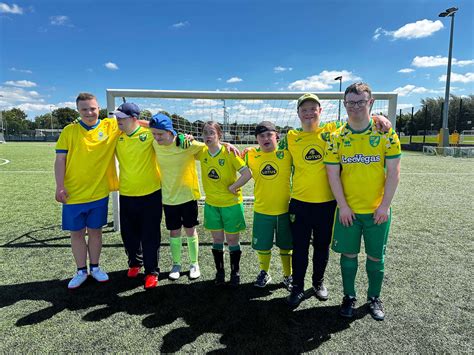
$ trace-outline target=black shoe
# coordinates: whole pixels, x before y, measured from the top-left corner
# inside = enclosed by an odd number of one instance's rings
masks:
[[[318,300],[323,301],[327,301],[328,299],[328,291],[326,287],[325,287],[323,283],[321,283],[313,287],[314,293],[314,295]]]
[[[345,295],[341,304],[339,314],[343,317],[348,318],[352,318],[354,315],[356,300],[356,298],[348,295]]]
[[[217,286],[220,286],[225,284],[225,274],[224,270],[218,270],[216,273],[216,275],[214,281]]]
[[[290,294],[290,295],[286,297],[286,303],[293,309],[297,308],[305,298],[304,292],[293,289]]]
[[[231,273],[230,279],[229,283],[231,287],[238,287],[240,284],[240,275],[237,273]]]
[[[267,271],[261,270],[257,277],[255,283],[254,281],[254,286],[261,288],[263,288],[272,280],[271,276],[266,272]]]
[[[383,307],[382,302],[379,297],[369,297],[367,305],[369,309],[369,312],[373,319],[380,321],[384,320],[384,316],[385,316]]]

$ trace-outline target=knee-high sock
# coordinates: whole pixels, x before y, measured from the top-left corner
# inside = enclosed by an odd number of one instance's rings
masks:
[[[341,267],[341,271],[343,284],[343,291],[345,295],[356,296],[355,285],[355,280],[357,272],[358,266],[358,257],[352,258],[346,257],[345,255],[341,255],[340,263]]]
[[[170,244],[172,257],[173,265],[181,265],[181,258],[182,240],[181,236],[176,236],[178,237],[171,237],[170,240]]]
[[[280,255],[282,266],[282,268],[284,276],[290,276],[292,273],[292,269],[291,265],[292,261],[292,250],[280,249]]]
[[[191,264],[197,264],[198,262],[199,244],[198,237],[199,236],[195,235],[191,237],[187,237],[187,239],[188,251]]]
[[[263,270],[268,273],[270,267],[271,255],[271,250],[257,250],[257,252],[259,263],[260,270]]]
[[[382,285],[384,276],[384,258],[378,261],[374,261],[367,258],[366,265],[366,269],[368,277],[368,294],[367,292],[368,297],[379,297],[381,292]]]

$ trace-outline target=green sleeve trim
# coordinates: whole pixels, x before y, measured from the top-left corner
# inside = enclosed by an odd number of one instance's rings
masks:
[[[329,162],[323,161],[323,164],[330,165],[340,165],[340,163],[338,162]]]
[[[393,159],[401,157],[402,154],[396,154],[398,155],[386,156],[385,155],[385,159]]]

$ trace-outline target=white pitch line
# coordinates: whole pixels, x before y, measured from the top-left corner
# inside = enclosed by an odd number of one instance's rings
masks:
[[[437,173],[429,172],[424,173],[418,172],[401,172],[401,175],[461,175],[474,176],[474,173],[451,173],[441,172]]]
[[[1,161],[2,159],[3,163],[0,163],[0,167],[1,165],[5,165],[9,163],[10,163],[10,161],[6,159],[0,158]]]

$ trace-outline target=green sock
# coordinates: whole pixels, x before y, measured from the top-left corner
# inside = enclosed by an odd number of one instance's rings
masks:
[[[343,291],[345,295],[356,296],[355,285],[355,280],[357,272],[358,266],[358,260],[357,256],[354,258],[349,258],[342,254],[340,260],[341,270],[343,285]]]
[[[191,237],[187,237],[187,239],[188,251],[191,264],[197,264],[198,262],[199,244],[197,235],[195,235]]]
[[[218,250],[222,250],[223,252],[224,248],[224,244],[222,243],[213,243],[212,245],[212,249]]]
[[[228,247],[230,252],[235,251],[241,250],[240,243],[239,244],[231,246],[230,244]]]
[[[259,262],[260,270],[263,270],[268,273],[270,265],[271,257],[271,250],[257,250],[257,253]]]
[[[173,265],[181,265],[181,257],[182,241],[181,236],[176,236],[178,237],[171,237],[170,240],[170,244],[172,257]]]
[[[378,261],[374,261],[367,258],[366,264],[366,268],[368,277],[368,297],[379,297],[381,292],[382,285],[384,276],[384,258]]]

